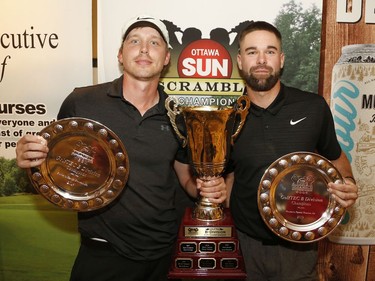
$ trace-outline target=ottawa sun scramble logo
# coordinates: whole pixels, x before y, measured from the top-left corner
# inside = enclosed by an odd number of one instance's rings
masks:
[[[190,78],[230,78],[232,73],[233,66],[231,57],[228,51],[219,43],[210,39],[202,39],[190,43],[181,53],[178,60],[178,71],[179,77]]]

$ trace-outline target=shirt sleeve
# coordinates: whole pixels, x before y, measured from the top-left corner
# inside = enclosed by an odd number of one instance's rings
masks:
[[[180,143],[178,150],[177,149],[175,160],[179,161],[180,162],[185,164],[189,164],[188,154],[187,147],[183,148],[181,144]]]
[[[57,117],[58,120],[71,117],[75,117],[76,115],[74,98],[75,94],[75,92],[74,90],[71,94],[66,97],[61,106],[58,114]]]
[[[328,105],[323,98],[322,99],[324,100],[322,114],[323,112],[324,117],[321,131],[317,148],[318,152],[325,157],[330,160],[334,160],[338,159],[341,153],[341,148],[337,138],[334,121],[333,118],[332,113]]]

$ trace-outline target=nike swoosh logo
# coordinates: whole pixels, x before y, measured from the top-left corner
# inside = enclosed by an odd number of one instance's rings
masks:
[[[290,125],[294,126],[295,125],[306,119],[308,117],[303,117],[305,118],[302,118],[298,120],[294,121],[291,119],[290,121]]]

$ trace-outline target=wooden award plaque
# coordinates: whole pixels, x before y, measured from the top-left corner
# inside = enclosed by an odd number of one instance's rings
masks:
[[[213,278],[228,279],[245,279],[246,275],[243,258],[240,250],[239,243],[234,225],[229,209],[224,209],[224,214],[223,219],[216,221],[204,221],[193,218],[193,212],[192,208],[187,208],[180,226],[174,255],[168,276],[170,279],[191,278],[209,279]]]

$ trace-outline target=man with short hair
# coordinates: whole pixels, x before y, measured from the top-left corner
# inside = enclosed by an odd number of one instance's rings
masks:
[[[282,40],[280,32],[271,24],[261,21],[257,21],[249,24],[239,35],[239,52],[237,58],[238,65],[241,74],[246,83],[244,94],[250,98],[251,104],[245,123],[234,145],[231,157],[231,164],[227,171],[232,171],[227,177],[226,181],[230,192],[230,208],[237,229],[246,266],[247,276],[247,281],[277,281],[318,280],[316,268],[317,258],[317,243],[299,243],[286,241],[280,238],[268,228],[261,217],[257,204],[259,184],[264,173],[271,164],[284,155],[301,151],[316,152],[328,159],[333,163],[344,178],[344,184],[328,183],[328,191],[336,201],[343,207],[348,207],[356,202],[358,189],[354,180],[350,164],[345,154],[340,147],[335,133],[333,119],[329,108],[323,97],[284,85],[280,80],[281,74],[285,59],[282,49]]]
[[[123,142],[129,157],[129,177],[123,193],[111,204],[98,210],[78,213],[79,231],[82,237],[80,249],[72,270],[71,281],[166,281],[173,247],[176,238],[178,225],[175,198],[176,189],[180,188],[179,184],[193,197],[200,195],[208,198],[214,203],[222,203],[226,197],[226,188],[223,178],[215,179],[205,182],[193,178],[186,157],[186,152],[181,146],[175,135],[165,108],[165,102],[167,95],[159,84],[160,74],[170,61],[170,49],[168,32],[164,24],[159,20],[149,16],[141,16],[133,19],[125,26],[122,43],[118,53],[118,60],[123,68],[123,75],[114,81],[88,87],[76,88],[64,101],[58,114],[58,119],[73,117],[81,117],[95,120],[111,129]],[[16,150],[18,166],[28,168],[40,165],[47,158],[48,149],[45,139],[32,135],[26,135],[18,141]]]

